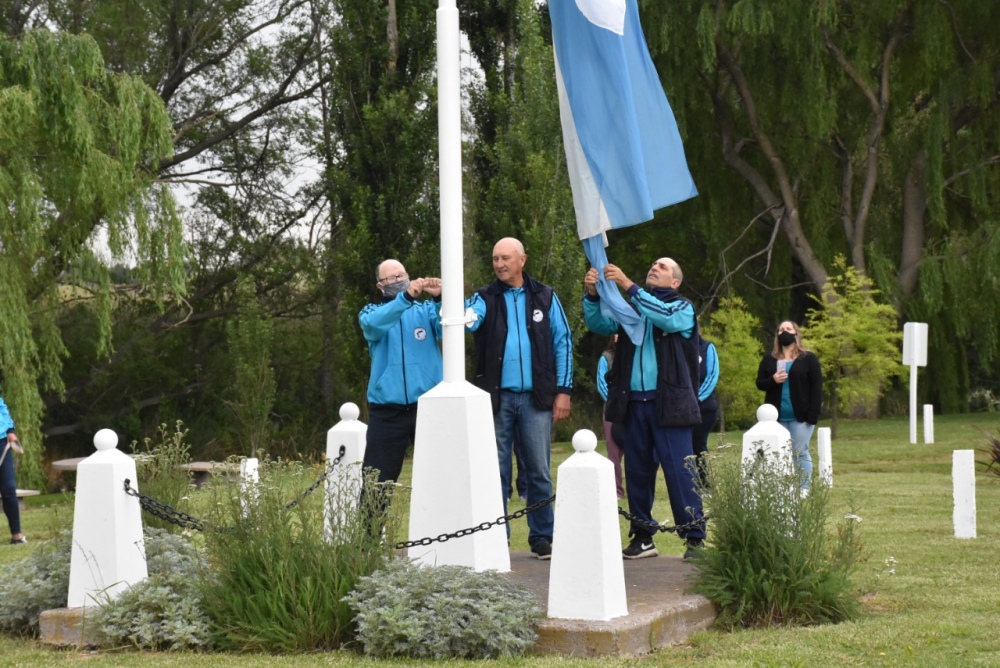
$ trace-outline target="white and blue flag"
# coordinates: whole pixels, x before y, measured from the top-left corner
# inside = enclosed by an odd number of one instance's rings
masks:
[[[601,273],[606,262],[606,230],[631,226],[652,219],[655,210],[693,197],[698,193],[689,172],[677,124],[649,54],[639,21],[637,0],[549,0],[562,128],[579,235],[591,264]],[[635,312],[622,299],[615,285],[607,285],[602,276],[598,286],[603,310],[622,324],[635,343],[641,342],[643,329]]]

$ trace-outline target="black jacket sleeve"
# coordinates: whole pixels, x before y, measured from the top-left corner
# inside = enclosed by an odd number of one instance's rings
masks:
[[[756,383],[758,389],[765,392],[773,391],[779,384],[774,381],[773,376],[777,370],[777,365],[776,360],[770,353],[766,353],[763,357],[760,363]]]

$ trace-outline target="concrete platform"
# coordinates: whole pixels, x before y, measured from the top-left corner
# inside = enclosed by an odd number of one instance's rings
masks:
[[[716,618],[716,611],[709,600],[699,595],[686,593],[695,570],[691,564],[683,562],[680,556],[662,556],[624,562],[627,600],[629,615],[606,622],[583,621],[543,618],[538,627],[539,640],[532,653],[538,654],[583,657],[627,657],[643,655],[655,649],[681,643],[697,631],[707,629]],[[511,552],[511,577],[525,584],[537,597],[544,611],[547,606],[550,561],[540,561],[529,552]]]

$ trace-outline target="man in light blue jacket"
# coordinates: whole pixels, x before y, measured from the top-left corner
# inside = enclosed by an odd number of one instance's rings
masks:
[[[363,467],[377,469],[379,483],[395,481],[400,474],[407,449],[414,442],[418,398],[443,380],[443,367],[440,343],[442,334],[440,318],[441,282],[439,278],[419,278],[411,281],[403,265],[394,259],[387,259],[378,266],[376,286],[382,294],[381,303],[367,304],[359,314],[360,325],[369,348],[371,367],[367,396],[369,407],[369,418]],[[432,301],[416,301],[422,291],[433,297]],[[386,500],[376,500],[376,509],[384,508]]]

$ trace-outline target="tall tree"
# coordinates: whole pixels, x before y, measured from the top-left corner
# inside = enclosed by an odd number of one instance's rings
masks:
[[[137,77],[108,73],[97,44],[90,37],[38,31],[25,33],[17,40],[0,35],[0,202],[0,296],[0,365],[6,398],[28,438],[24,474],[36,485],[41,478],[41,447],[39,426],[42,415],[41,388],[62,392],[61,368],[66,349],[56,320],[63,297],[59,283],[76,281],[94,294],[99,324],[99,349],[109,345],[110,277],[106,264],[93,261],[89,247],[102,232],[112,257],[133,260],[155,300],[183,291],[182,235],[171,192],[155,179],[150,167],[171,155],[171,125],[161,99]]]
[[[1000,16],[1000,6],[968,0],[890,0],[876,3],[848,0],[814,2],[734,0],[693,0],[679,4],[645,1],[640,3],[652,51],[688,139],[688,155],[714,222],[728,232],[718,236],[724,246],[738,236],[745,256],[769,248],[733,276],[741,281],[740,291],[755,290],[750,280],[775,288],[775,276],[806,280],[815,294],[826,284],[835,255],[844,254],[856,270],[872,277],[903,318],[930,321],[932,344],[937,350],[929,370],[937,388],[935,398],[946,409],[961,409],[969,373],[965,344],[976,348],[980,365],[991,365],[1000,351],[1000,305],[976,305],[975,290],[969,290],[1000,257],[1000,225],[995,214],[1000,175],[997,142],[1000,51],[993,25]],[[751,220],[749,235],[739,232]]]

